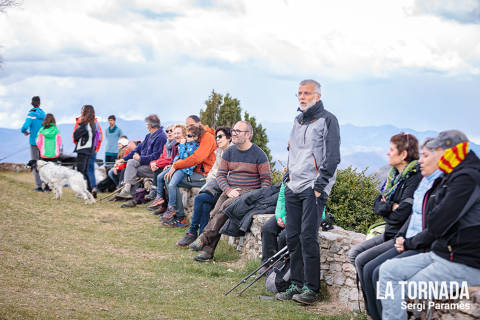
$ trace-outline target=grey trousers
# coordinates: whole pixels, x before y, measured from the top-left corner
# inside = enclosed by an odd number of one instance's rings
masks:
[[[394,239],[384,242],[384,236],[385,235],[381,234],[363,242],[355,246],[347,253],[351,263],[355,266],[360,283],[362,284],[364,283],[363,274],[363,269],[366,264],[381,254],[382,254],[394,246]]]
[[[30,145],[30,149],[31,159],[34,160],[39,160],[40,158],[40,152],[37,146]],[[32,173],[33,173],[36,185],[40,188],[42,187],[42,182],[39,175],[38,171],[35,167],[33,170],[32,168]]]
[[[139,161],[132,159],[127,160],[127,165],[125,169],[124,178],[124,182],[131,185],[130,193],[135,194],[136,188],[136,177],[144,177],[153,178],[154,174],[149,165],[141,165]]]
[[[401,297],[401,286],[399,281],[417,282],[417,289],[419,281],[430,281],[435,282],[446,281],[448,286],[449,282],[458,282],[459,288],[461,288],[461,282],[466,281],[468,286],[480,284],[480,269],[474,268],[469,266],[444,259],[432,252],[427,252],[404,258],[397,258],[391,259],[385,262],[380,266],[379,279],[379,296],[387,298],[382,299],[382,319],[396,319],[407,320],[407,314],[406,310],[402,308],[402,301],[405,297]],[[386,291],[387,285],[393,287],[393,297],[387,297]],[[410,290],[404,290],[405,295]]]

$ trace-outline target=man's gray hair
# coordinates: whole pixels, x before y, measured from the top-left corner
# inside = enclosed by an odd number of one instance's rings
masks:
[[[305,86],[303,85],[313,84],[315,88],[315,92],[321,94],[321,87],[320,83],[312,79],[307,79],[300,82],[299,86]]]
[[[247,127],[248,132],[250,133],[250,137],[253,137],[253,128],[251,124],[249,122],[241,120],[241,121],[236,122],[238,123],[242,123],[246,125]]]
[[[157,115],[153,114],[151,114],[145,118],[145,122],[153,128],[160,128],[161,123]]]

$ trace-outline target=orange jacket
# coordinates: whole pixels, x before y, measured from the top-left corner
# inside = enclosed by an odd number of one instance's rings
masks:
[[[185,159],[181,159],[176,161],[172,166],[176,169],[182,169],[197,165],[194,171],[203,175],[206,176],[214,164],[216,159],[215,153],[214,152],[217,147],[215,139],[215,131],[211,128],[206,125],[204,126],[205,132],[200,140],[199,146],[194,153]]]
[[[99,133],[98,141],[97,145],[95,149],[95,153],[98,153],[99,149],[100,149],[103,138],[103,132],[101,127],[96,118],[95,117],[95,122],[97,129],[97,130]],[[79,125],[80,119],[80,117],[77,117],[75,123],[73,131],[74,133],[75,131]],[[75,145],[77,142],[73,137],[73,133],[72,135],[72,139]]]

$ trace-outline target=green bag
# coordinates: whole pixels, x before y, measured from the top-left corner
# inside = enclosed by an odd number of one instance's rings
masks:
[[[385,231],[385,227],[386,223],[385,221],[381,221],[376,223],[375,223],[369,227],[369,228],[366,234],[366,240],[370,239],[374,237],[383,234]]]

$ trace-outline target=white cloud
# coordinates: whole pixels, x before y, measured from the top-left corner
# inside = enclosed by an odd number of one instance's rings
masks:
[[[45,105],[61,119],[73,117],[84,102],[98,105],[104,113],[118,112],[129,118],[141,119],[148,113],[165,104],[171,109],[171,119],[182,119],[185,113],[197,111],[212,88],[225,92],[234,90],[246,108],[259,107],[255,112],[264,118],[292,115],[295,109],[294,88],[299,79],[311,76],[332,83],[343,83],[375,79],[388,80],[406,74],[436,73],[454,78],[480,75],[480,25],[471,23],[461,23],[438,14],[439,2],[433,8],[421,8],[416,0],[373,0],[366,2],[350,0],[326,1],[292,0],[288,1],[266,0],[209,1],[203,7],[193,0],[172,0],[164,1],[146,0],[124,1],[90,0],[81,1],[25,0],[21,7],[9,9],[6,14],[0,15],[0,52],[5,59],[4,66],[0,71],[1,87],[0,113],[16,113],[17,120],[23,118],[27,108],[31,95],[40,94]],[[261,108],[271,102],[289,112],[270,115]],[[0,127],[11,127],[15,122],[0,118]],[[464,6],[460,11],[472,12],[472,7]]]

